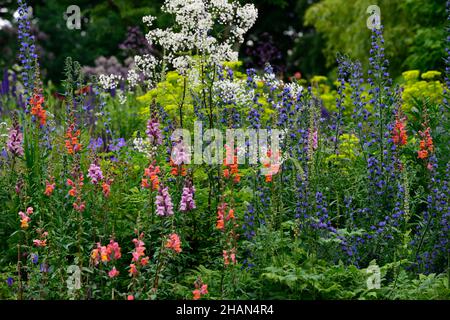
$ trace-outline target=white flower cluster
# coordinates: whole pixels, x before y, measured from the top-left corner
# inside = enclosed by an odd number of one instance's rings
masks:
[[[117,90],[117,94],[119,102],[121,105],[125,105],[127,101],[127,97],[123,91],[124,90]]]
[[[156,67],[158,63],[158,62],[154,56],[147,54],[146,55],[140,56],[135,56],[134,60],[136,68],[143,73],[145,77],[151,78]]]
[[[133,145],[135,150],[148,156],[149,157],[153,157],[156,151],[157,147],[151,144],[149,140],[147,138],[143,138],[139,137],[140,138],[135,138],[133,141]]]
[[[120,80],[122,80],[122,77],[119,75],[112,74],[108,75],[102,74],[99,77],[99,82],[102,87],[106,90],[111,90],[117,88],[117,86]]]
[[[302,86],[297,83],[294,82],[290,83],[286,83],[284,86],[284,87],[289,89],[291,94],[294,99],[296,99],[298,96],[303,90],[304,89],[303,86]]]
[[[241,80],[237,80],[233,81],[229,79],[223,79],[225,80],[216,81],[213,86],[214,95],[218,102],[229,104],[236,104],[240,106],[252,105],[252,98],[254,94],[253,90],[249,91],[248,90],[245,85],[245,81]]]
[[[277,79],[275,73],[271,72],[265,72],[263,78],[264,83],[269,87],[274,88],[276,88],[283,84],[281,80]]]
[[[127,77],[128,82],[130,87],[133,88],[137,86],[140,80],[140,77],[136,70],[132,69],[131,68],[128,72]]]
[[[148,15],[149,16],[144,16],[142,19],[143,23],[144,23],[149,27],[151,27],[152,26],[154,21],[156,18],[156,17]]]
[[[173,66],[177,71],[178,73],[182,75],[186,75],[188,72],[192,63],[193,63],[193,59],[189,56],[179,56],[181,57],[174,58],[172,61]]]
[[[174,16],[175,25],[166,29],[157,28],[150,31],[146,36],[147,41],[152,45],[157,45],[163,48],[165,53],[164,59],[178,70],[186,73],[186,69],[193,66],[185,56],[196,55],[209,58],[209,63],[220,64],[226,61],[235,61],[239,58],[234,46],[243,42],[245,33],[252,27],[257,18],[257,9],[251,4],[241,5],[235,0],[165,0],[162,11]],[[213,34],[214,29],[229,30],[226,36]],[[148,25],[153,24],[154,18],[147,16],[142,19]]]

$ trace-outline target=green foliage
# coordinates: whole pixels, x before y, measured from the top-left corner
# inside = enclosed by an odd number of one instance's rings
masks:
[[[442,68],[443,62],[441,58],[444,53],[444,45],[445,1],[410,0],[404,1],[381,0],[377,4],[381,10],[381,21],[386,31],[386,53],[391,63],[391,70],[394,76],[398,76],[400,70],[413,69],[425,70]],[[352,57],[361,61],[366,65],[368,60],[367,53],[370,46],[370,31],[365,24],[369,16],[365,10],[374,3],[368,0],[353,1],[351,5],[346,0],[323,0],[307,9],[305,16],[305,23],[314,26],[325,38],[325,47],[323,48],[328,66],[334,65],[336,52],[348,53]]]

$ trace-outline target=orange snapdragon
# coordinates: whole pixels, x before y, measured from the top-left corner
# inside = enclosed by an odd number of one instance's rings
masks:
[[[42,105],[44,103],[44,99],[42,95],[35,93],[34,93],[29,102],[31,106],[31,114],[36,117],[39,121],[39,124],[43,126],[46,124],[47,115]]]
[[[407,144],[407,133],[405,127],[405,118],[400,119],[397,115],[397,118],[395,122],[394,128],[392,131],[392,137],[394,144],[399,145],[397,146],[402,146]]]
[[[240,182],[241,177],[239,173],[238,166],[238,158],[236,154],[235,153],[237,152],[237,148],[233,151],[229,146],[225,145],[226,153],[226,157],[223,162],[223,163],[226,167],[223,171],[223,175],[225,179],[233,178],[233,182],[236,183]],[[232,159],[232,163],[230,163],[230,159]]]
[[[170,164],[171,168],[170,173],[175,176],[181,175],[182,176],[186,176],[187,174],[186,166],[183,164],[182,164],[178,166],[174,163],[172,159],[170,159]]]
[[[67,150],[70,155],[74,155],[75,153],[80,151],[82,146],[80,143],[79,138],[81,134],[81,130],[76,130],[75,125],[76,124],[72,123],[67,130],[65,137],[66,137],[65,144]]]
[[[159,180],[158,175],[160,172],[160,167],[155,165],[155,160],[153,163],[149,165],[149,167],[144,169],[144,177],[146,178],[142,178],[141,185],[142,188],[151,188],[153,191],[158,190],[159,186]]]
[[[419,133],[422,139],[421,138],[418,154],[418,158],[421,159],[427,159],[434,150],[433,140],[430,133],[431,130],[428,126],[425,131],[419,131]]]

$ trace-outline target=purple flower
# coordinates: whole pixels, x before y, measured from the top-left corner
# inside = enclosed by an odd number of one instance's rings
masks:
[[[11,277],[9,277],[6,281],[8,286],[11,287],[13,285],[14,281],[15,280]]]
[[[31,256],[31,260],[33,264],[37,264],[39,259],[39,258],[38,254],[32,253]]]
[[[160,186],[158,190],[158,193],[156,197],[156,214],[160,216],[168,216],[173,215],[173,206],[170,195],[168,191],[168,187],[164,187]]]
[[[115,145],[114,143],[111,143],[109,146],[109,151],[113,152],[120,151],[121,148],[125,146],[126,146],[126,142],[124,138],[120,138],[115,141]]]
[[[23,140],[23,136],[20,130],[18,125],[16,125],[10,129],[7,143],[7,147],[8,151],[12,153],[15,156],[23,156],[24,152],[22,144]]]
[[[101,180],[103,179],[103,176],[101,168],[96,164],[94,163],[92,163],[88,171],[88,177],[91,178],[91,182],[94,184],[96,184]]]
[[[118,140],[117,138],[117,142],[116,146],[120,148],[125,147],[127,145],[125,139],[123,138],[119,138]]]
[[[196,206],[194,198],[195,188],[192,183],[192,182],[188,180],[183,188],[182,197],[181,196],[180,207],[180,211],[184,211],[184,212],[192,210],[196,208]]]
[[[160,128],[159,129],[160,125],[158,121],[155,117],[153,117],[148,121],[147,126],[147,128],[146,133],[149,138],[151,143],[157,145],[161,145],[162,143],[162,136]]]
[[[40,266],[40,270],[42,273],[46,273],[50,272],[50,269],[48,265],[44,263],[43,262]]]
[[[92,150],[93,151],[95,151],[103,146],[103,139],[100,137],[96,139],[92,139],[91,138],[90,143],[88,148]]]

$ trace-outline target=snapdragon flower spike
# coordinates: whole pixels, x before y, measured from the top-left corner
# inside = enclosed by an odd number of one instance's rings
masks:
[[[159,186],[159,180],[158,175],[160,172],[160,167],[155,165],[157,161],[153,161],[153,163],[149,165],[149,167],[144,169],[144,178],[142,178],[141,183],[142,188],[146,189],[151,187],[153,191],[158,190]]]
[[[44,97],[40,94],[35,92],[29,101],[29,105],[31,106],[31,115],[33,115],[39,122],[39,126],[44,126],[46,123],[47,119],[47,115],[46,111],[43,107],[44,101]]]
[[[181,141],[176,142],[173,147],[171,153],[171,160],[174,164],[178,166],[183,164],[187,164],[190,163],[190,151],[188,147],[183,141],[184,140],[179,140]]]
[[[183,190],[180,203],[180,211],[184,212],[192,210],[196,208],[195,199],[194,201],[195,188],[191,180],[188,180],[183,188]]]
[[[26,213],[25,213],[21,211],[17,214],[20,216],[21,228],[23,229],[27,229],[29,227],[29,223],[31,220],[31,218],[29,216],[28,209]]]
[[[111,278],[113,278],[118,277],[120,273],[116,268],[114,265],[113,269],[108,272],[108,276]]]
[[[103,174],[101,168],[96,163],[92,163],[89,168],[88,172],[88,176],[93,184],[96,185],[102,180],[103,180]]]
[[[168,187],[163,187],[165,186],[160,185],[157,196],[156,197],[156,214],[160,216],[169,216],[173,215],[173,206],[170,194],[169,193]]]
[[[46,181],[46,185],[44,193],[44,195],[49,196],[52,194],[55,188],[56,184],[52,181],[53,182]]]
[[[91,261],[95,264],[93,265],[97,265],[101,262],[105,263],[105,264],[113,260],[119,260],[121,257],[121,249],[118,243],[112,239],[111,239],[109,244],[107,246],[103,246],[99,243],[97,243],[96,248],[92,250],[91,255]]]
[[[18,123],[15,123],[13,127],[10,130],[8,135],[7,146],[7,150],[14,156],[23,156],[24,154],[23,145],[23,136],[20,130]]]
[[[198,300],[202,297],[201,296],[208,294],[208,285],[204,283],[200,277],[199,276],[195,282],[194,281],[195,288],[196,289],[192,291],[193,296],[193,300]]]
[[[152,117],[152,118],[148,120],[146,133],[150,140],[150,143],[154,145],[162,145],[163,142],[162,138],[162,134],[160,129],[160,125],[156,117]]]
[[[145,245],[143,241],[142,240],[144,235],[145,234],[141,233],[138,238],[133,239],[133,242],[135,246],[135,248],[132,253],[132,263],[130,264],[130,268],[129,272],[130,276],[135,276],[139,273],[137,267],[140,266],[144,267],[144,266],[148,265],[149,261],[150,260],[148,256],[145,256]]]
[[[407,144],[407,135],[405,127],[405,118],[399,118],[399,116],[397,116],[394,127],[394,129],[392,132],[392,137],[394,145],[403,146]]]

